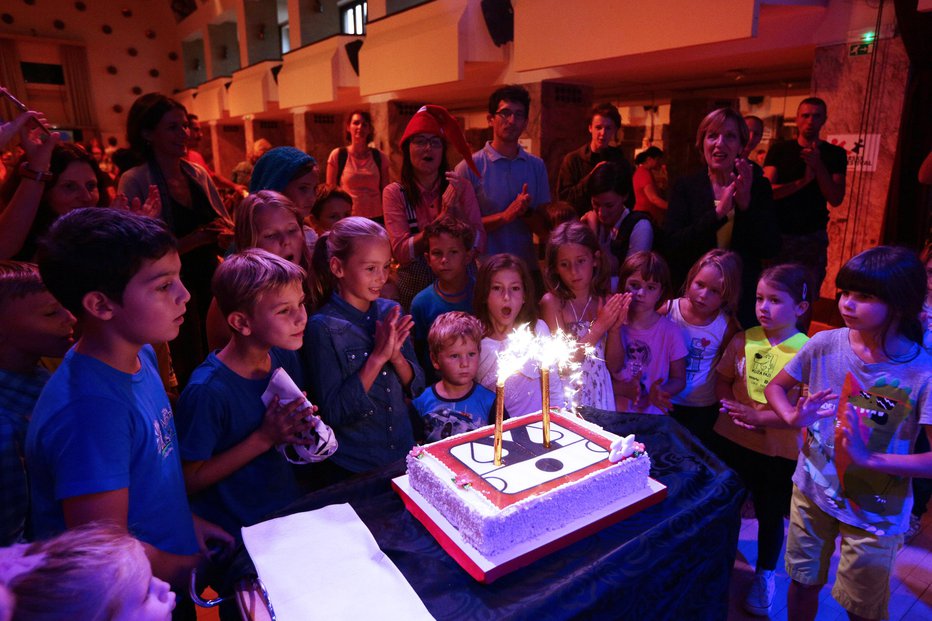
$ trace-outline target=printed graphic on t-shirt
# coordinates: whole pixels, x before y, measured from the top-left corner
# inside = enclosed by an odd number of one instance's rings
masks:
[[[902,423],[907,420],[912,409],[907,392],[895,384],[878,384],[864,390],[849,372],[846,378],[840,401],[851,405],[859,419],[862,439],[870,451],[882,453],[892,452],[896,433]],[[855,508],[882,515],[898,515],[906,497],[891,495],[891,488],[903,480],[899,477],[895,477],[853,464],[841,438],[848,422],[846,417],[839,415],[835,433],[835,461],[842,493]]]
[[[474,429],[480,426],[469,413],[459,412],[447,406],[442,406],[425,414],[424,421],[427,443],[438,441],[445,438]]]
[[[160,456],[164,459],[172,453],[175,447],[176,442],[175,429],[173,423],[173,416],[170,408],[163,408],[161,412],[160,418],[153,421],[153,427],[155,434],[157,446]]]
[[[632,377],[642,373],[649,366],[652,356],[650,346],[646,342],[636,339],[631,339],[626,346],[626,356],[624,368],[629,372]]]
[[[686,369],[688,380],[693,375],[701,370],[701,362],[706,350],[711,342],[708,338],[693,337],[690,342],[686,359]]]

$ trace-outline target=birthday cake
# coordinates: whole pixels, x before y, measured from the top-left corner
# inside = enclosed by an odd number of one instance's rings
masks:
[[[647,487],[651,462],[642,445],[633,441],[633,435],[623,439],[583,420],[555,414],[551,416],[549,449],[544,447],[541,415],[537,413],[512,419],[504,422],[502,464],[494,465],[493,444],[494,427],[490,426],[448,438],[426,446],[417,446],[408,454],[407,467],[410,485],[458,529],[464,540],[485,556],[490,557],[590,514],[611,502]]]

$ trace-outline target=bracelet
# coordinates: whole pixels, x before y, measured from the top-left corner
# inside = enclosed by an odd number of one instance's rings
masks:
[[[18,169],[21,177],[35,181],[40,183],[44,183],[50,180],[54,175],[49,171],[36,171],[28,167],[28,162],[23,162]]]

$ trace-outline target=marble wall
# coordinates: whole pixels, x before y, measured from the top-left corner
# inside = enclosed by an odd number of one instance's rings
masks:
[[[867,171],[849,166],[845,199],[841,205],[830,210],[829,235],[830,239],[828,272],[821,291],[822,298],[835,298],[834,277],[847,259],[865,249],[884,242],[883,225],[887,211],[896,208],[887,201],[899,132],[909,63],[901,38],[881,39],[870,55],[848,56],[848,44],[817,48],[812,73],[812,94],[824,99],[828,106],[828,119],[822,133],[824,137],[835,134],[879,135],[879,148],[875,170]],[[872,62],[876,66],[869,82],[869,75]]]

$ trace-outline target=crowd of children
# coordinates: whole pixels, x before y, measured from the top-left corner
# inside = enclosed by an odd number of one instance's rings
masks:
[[[668,264],[657,251],[614,253],[593,228],[569,215],[552,230],[545,250],[544,295],[539,299],[529,264],[511,253],[477,257],[476,230],[445,212],[423,229],[424,258],[435,279],[405,308],[383,295],[393,276],[392,245],[382,224],[350,215],[346,194],[327,190],[306,213],[284,194],[264,188],[245,198],[235,211],[234,249],[213,275],[208,337],[214,352],[199,362],[178,396],[169,397],[154,347],[176,338],[190,297],[182,281],[177,241],[160,220],[115,209],[80,208],[58,218],[38,246],[37,263],[0,262],[0,461],[4,469],[1,544],[60,537],[4,551],[0,581],[17,597],[17,618],[43,618],[32,606],[36,581],[61,578],[84,585],[95,606],[140,606],[153,608],[124,618],[165,618],[176,605],[164,582],[184,594],[190,570],[232,543],[240,530],[300,498],[308,479],[315,488],[401,460],[413,446],[486,425],[494,412],[499,353],[519,325],[541,336],[561,330],[578,339],[582,376],[575,405],[673,417],[738,472],[750,492],[759,526],[757,575],[745,606],[759,615],[770,609],[786,514],[791,516],[786,556],[791,618],[812,619],[838,534],[843,549],[833,594],[852,615],[876,620],[885,616],[894,556],[910,523],[910,477],[932,475],[932,453],[914,454],[913,444],[932,424],[932,359],[929,354],[932,260],[900,248],[876,247],[851,258],[836,278],[843,327],[806,337],[815,292],[805,269],[792,264],[772,266],[761,274],[756,291],[757,326],[739,326],[736,315],[741,286],[741,259],[728,250],[710,250],[691,267],[680,298],[673,295]],[[538,365],[531,361],[507,379],[504,408],[511,417],[542,408]],[[327,461],[304,470],[289,463],[281,446],[308,444],[327,425],[340,446]],[[278,394],[263,402],[274,374],[286,373],[307,396]],[[293,171],[255,167],[253,185],[276,173],[278,186],[295,178]],[[551,377],[551,406],[565,405],[563,384],[577,379]],[[42,357],[64,357],[51,375],[39,362]],[[121,582],[124,593],[140,591],[131,603],[111,593]],[[123,561],[136,572],[106,578]],[[307,161],[289,157],[304,178]],[[102,545],[113,561],[95,560]],[[312,236],[304,228],[307,214],[316,227]]]

